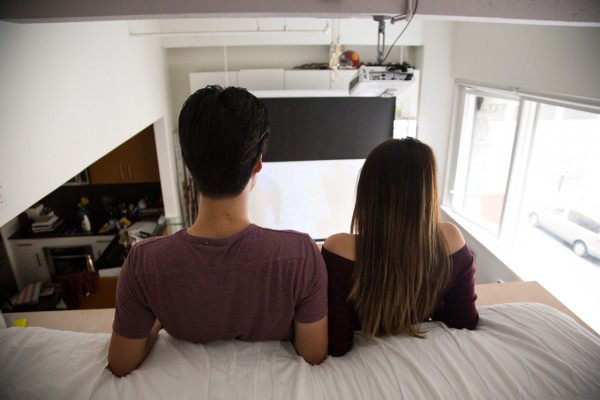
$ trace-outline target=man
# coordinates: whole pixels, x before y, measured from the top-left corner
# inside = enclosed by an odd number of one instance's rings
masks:
[[[302,233],[261,228],[251,223],[248,216],[249,194],[262,167],[262,158],[269,140],[269,121],[266,106],[244,89],[209,86],[191,95],[184,105],[179,117],[179,137],[184,161],[197,183],[199,194],[198,216],[192,226],[168,236],[147,239],[133,246],[121,271],[117,291],[115,317],[108,355],[109,368],[117,376],[126,375],[140,365],[149,353],[162,326],[173,337],[198,343],[234,339],[250,341],[273,340],[293,340],[296,351],[309,363],[318,364],[325,359],[327,352],[327,277],[324,263],[314,241]]]

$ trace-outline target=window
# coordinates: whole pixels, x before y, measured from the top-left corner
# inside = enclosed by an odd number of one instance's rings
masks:
[[[464,97],[465,105],[463,117],[463,133],[459,155],[459,163],[457,167],[457,180],[453,189],[452,206],[465,216],[491,231],[496,232],[500,225],[507,185],[517,118],[518,101],[511,99],[481,94],[476,92],[467,92]]]
[[[492,250],[517,274],[524,280],[537,280],[594,329],[600,333],[600,316],[594,306],[600,303],[600,293],[597,289],[600,284],[600,102],[589,101],[582,103],[568,99],[522,93],[515,89],[507,90],[459,84],[459,91],[456,120],[458,124],[454,137],[446,189],[443,203],[447,211],[461,216],[487,233],[484,242],[489,246],[491,236],[493,243]]]

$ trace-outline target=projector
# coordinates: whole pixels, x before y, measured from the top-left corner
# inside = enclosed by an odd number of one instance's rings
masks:
[[[361,66],[356,74],[351,80],[349,86],[349,95],[354,96],[392,97],[396,96],[410,86],[413,82],[413,68],[409,65],[405,63],[401,65],[383,66]]]

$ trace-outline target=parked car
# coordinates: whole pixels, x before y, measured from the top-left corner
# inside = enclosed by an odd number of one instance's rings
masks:
[[[600,216],[594,213],[580,209],[565,207],[549,207],[529,213],[529,222],[534,226],[543,228],[565,241],[571,246],[574,253],[581,257],[585,257],[589,255],[600,259]]]

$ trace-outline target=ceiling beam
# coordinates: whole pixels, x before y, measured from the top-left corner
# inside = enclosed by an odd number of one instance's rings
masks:
[[[160,19],[165,18],[250,17],[322,17],[327,18],[370,17],[374,15],[382,15],[391,16],[405,14],[411,11],[417,0],[252,0],[203,0],[199,1],[181,0],[44,0],[1,0],[0,5],[0,20],[25,23],[104,20]],[[509,0],[495,1],[473,0],[418,0],[417,14],[425,16],[458,19],[495,19],[519,22],[558,23],[589,25],[600,25],[600,0]]]

